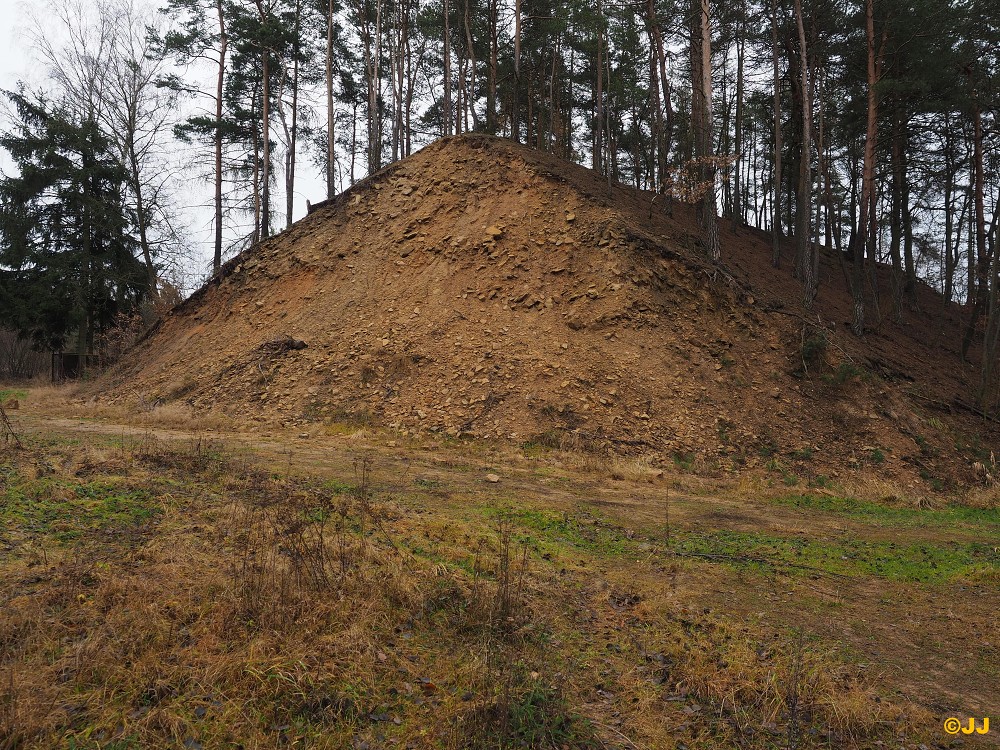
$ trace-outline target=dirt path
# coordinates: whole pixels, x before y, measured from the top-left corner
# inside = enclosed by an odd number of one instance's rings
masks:
[[[550,462],[514,455],[507,451],[459,444],[453,449],[430,445],[417,448],[393,445],[361,431],[355,435],[299,437],[303,433],[267,433],[195,431],[104,422],[95,420],[38,414],[20,414],[18,422],[26,432],[92,433],[112,437],[148,438],[165,441],[222,443],[231,451],[252,453],[276,468],[320,476],[343,476],[350,473],[356,456],[366,453],[377,456],[375,468],[380,485],[400,492],[417,477],[434,480],[455,496],[466,494],[524,501],[555,510],[578,510],[583,504],[631,528],[640,529],[663,524],[668,512],[671,523],[691,528],[808,536],[815,538],[842,536],[901,544],[988,541],[976,528],[952,528],[879,526],[843,516],[778,504],[727,489],[707,486],[696,493],[676,488],[677,477],[668,476],[649,481],[613,480],[606,471],[592,472],[553,467]],[[493,484],[485,479],[487,473],[498,473],[502,481]]]

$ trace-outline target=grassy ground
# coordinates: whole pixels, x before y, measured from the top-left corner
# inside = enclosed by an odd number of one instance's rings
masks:
[[[534,448],[522,455],[503,446],[401,439],[357,429],[330,429],[333,434],[205,437],[182,430],[137,428],[47,414],[30,399],[14,420],[26,447],[0,449],[0,748],[274,748],[694,748],[949,747],[943,717],[995,714],[1000,680],[995,604],[1000,585],[996,503],[925,508],[826,494],[798,494],[709,486],[694,477]]]

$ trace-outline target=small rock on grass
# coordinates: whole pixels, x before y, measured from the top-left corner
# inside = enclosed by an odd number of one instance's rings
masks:
[[[500,479],[499,475],[492,473],[486,475],[485,480],[491,483],[499,483]]]

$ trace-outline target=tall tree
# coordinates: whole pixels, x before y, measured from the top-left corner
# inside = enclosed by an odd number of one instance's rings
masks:
[[[874,0],[865,0],[864,10],[866,49],[866,122],[860,205],[860,217],[857,230],[851,239],[852,270],[851,287],[853,302],[852,331],[859,336],[863,334],[865,323],[865,307],[864,296],[866,256],[875,257],[876,214],[877,202],[875,175],[875,152],[878,136],[878,85],[882,76],[882,63],[886,36],[884,31],[880,42],[876,42]]]
[[[160,261],[176,259],[185,242],[180,234],[170,196],[173,174],[169,154],[171,134],[169,124],[175,105],[176,92],[158,86],[167,69],[167,61],[153,42],[159,32],[160,20],[152,10],[135,0],[99,0],[90,4],[77,0],[55,0],[45,18],[35,18],[34,45],[64,106],[82,120],[92,120],[107,134],[127,175],[126,200],[137,219],[138,235],[150,297],[156,297]]]
[[[713,145],[712,124],[712,32],[709,0],[692,0],[690,19],[690,50],[692,93],[692,126],[701,196],[697,206],[700,221],[704,231],[706,252],[711,259],[718,260],[721,256],[715,188],[716,170]]]
[[[30,96],[23,92],[4,92],[18,114],[14,129],[0,135],[0,147],[9,153],[20,174],[0,179],[0,317],[41,346],[59,349],[73,339],[76,353],[90,353],[97,333],[111,326],[118,313],[135,311],[149,291],[135,231],[135,214],[123,199],[129,178],[111,141],[93,117],[82,119],[70,106],[56,106],[40,95]]]
[[[228,9],[223,0],[169,0],[161,11],[170,18],[175,26],[163,32],[159,40],[160,53],[182,66],[187,66],[200,59],[209,59],[215,70],[214,92],[211,96],[214,116],[194,115],[175,125],[175,132],[184,140],[190,141],[194,136],[209,143],[212,150],[214,167],[211,179],[213,184],[213,272],[218,272],[222,264],[224,229],[224,150],[227,134],[232,130],[226,118],[225,93],[227,66],[227,55],[229,50]],[[202,95],[197,83],[182,80],[176,73],[164,76],[163,84],[175,91]]]
[[[803,286],[804,303],[807,308],[811,307],[818,290],[818,253],[812,241],[810,220],[812,207],[812,167],[811,163],[813,102],[811,77],[803,11],[801,0],[793,0],[799,48],[800,67],[799,72],[801,119],[801,152],[799,158],[799,182],[797,196],[796,227],[795,235],[797,264],[796,269]]]
[[[776,268],[780,267],[781,211],[782,161],[782,151],[783,147],[781,113],[781,81],[779,73],[778,28],[778,11],[777,0],[770,0],[771,55],[772,63],[773,101],[773,191],[771,224],[772,236],[772,265]]]

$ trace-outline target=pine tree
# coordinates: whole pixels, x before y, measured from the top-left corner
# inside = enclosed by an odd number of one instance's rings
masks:
[[[32,338],[39,347],[62,348],[69,341],[80,354],[91,352],[96,334],[110,327],[118,314],[134,312],[148,292],[144,265],[137,257],[141,249],[135,233],[135,216],[124,200],[129,176],[117,159],[113,145],[93,120],[81,122],[40,96],[5,91],[19,118],[13,129],[0,135],[0,146],[11,155],[19,175],[0,179],[0,314],[22,335]]]
[[[231,135],[231,125],[226,119],[224,96],[229,45],[228,22],[228,9],[223,0],[169,0],[163,11],[177,24],[157,41],[162,55],[171,56],[184,66],[200,58],[214,56],[216,75],[213,100],[214,117],[199,114],[190,117],[175,126],[175,132],[181,139],[189,141],[195,138],[210,143],[213,152],[214,222],[213,271],[218,272],[222,262],[224,203],[223,192],[224,176],[223,167],[224,151],[227,135]],[[177,91],[197,93],[197,85],[185,82],[175,75],[164,78],[163,83]]]

